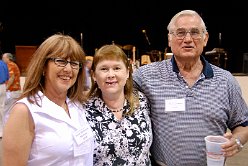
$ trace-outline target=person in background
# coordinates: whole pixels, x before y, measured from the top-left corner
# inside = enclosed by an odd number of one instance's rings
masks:
[[[86,117],[92,127],[96,141],[96,147],[94,151],[94,166],[115,166],[119,165],[124,166],[147,166],[151,165],[149,151],[152,141],[152,137],[151,122],[149,116],[150,106],[145,96],[141,93],[137,91],[133,91],[132,74],[132,67],[126,55],[121,48],[115,45],[103,45],[95,54],[92,66],[92,77],[94,81],[88,95],[90,97],[85,104],[85,108],[87,113]]]
[[[208,135],[223,135],[230,140],[222,146],[225,157],[230,157],[235,155],[240,152],[243,146],[248,141],[248,108],[242,96],[240,87],[235,79],[230,72],[213,65],[206,61],[202,54],[204,48],[207,44],[209,36],[204,22],[197,12],[190,10],[183,10],[173,17],[168,25],[168,41],[173,55],[171,59],[152,63],[141,67],[134,72],[133,76],[134,82],[134,86],[143,92],[147,97],[151,104],[151,118],[153,127],[154,141],[151,150],[151,154],[154,159],[159,165],[176,166],[207,166],[204,137]],[[227,132],[229,128],[231,132]]]
[[[86,59],[85,66],[86,77],[85,81],[86,79],[85,83],[85,87],[86,91],[89,91],[91,87],[91,74],[90,74],[93,58],[94,57],[88,56]]]
[[[26,79],[20,99],[16,103],[12,108],[4,128],[2,144],[3,148],[3,154],[2,158],[4,166],[27,166],[42,166],[46,165],[67,166],[93,166],[93,156],[94,142],[93,133],[86,119],[81,103],[85,101],[86,97],[83,90],[84,76],[84,70],[82,65],[85,60],[85,54],[80,45],[71,36],[59,34],[54,34],[46,39],[39,47],[34,54],[27,69]]]
[[[6,98],[7,97],[6,94],[6,82],[8,81],[9,77],[9,73],[7,65],[4,61],[3,62],[1,57],[0,62],[0,138],[2,138],[2,133],[4,121],[4,110]]]
[[[4,53],[2,57],[2,60],[8,65],[9,75],[10,78],[9,79],[6,83],[7,91],[7,99],[5,103],[5,105],[4,118],[6,114],[7,114],[8,110],[15,101],[20,95],[21,91],[20,78],[20,72],[19,68],[15,62],[14,63],[14,58],[12,54],[10,53]]]

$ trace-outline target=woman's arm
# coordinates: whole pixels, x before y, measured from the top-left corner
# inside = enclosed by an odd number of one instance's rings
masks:
[[[27,106],[25,104],[19,103],[14,106],[4,127],[3,134],[2,147],[3,145],[3,157],[2,155],[3,162],[3,166],[26,166],[27,164],[28,159],[30,151],[30,150],[34,136],[34,123],[30,113]]]

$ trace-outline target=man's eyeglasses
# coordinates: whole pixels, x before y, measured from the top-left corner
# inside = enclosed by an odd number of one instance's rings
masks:
[[[57,66],[64,67],[69,63],[70,63],[71,67],[71,68],[76,69],[77,69],[81,68],[82,64],[80,62],[76,61],[68,61],[64,59],[60,58],[50,58],[48,59],[54,61],[54,62]]]
[[[182,40],[186,37],[187,33],[189,33],[192,39],[196,39],[194,40],[202,38],[202,35],[204,31],[200,30],[197,28],[193,28],[189,30],[187,30],[183,28],[180,28],[175,31],[170,32],[170,34],[173,34],[177,39]]]

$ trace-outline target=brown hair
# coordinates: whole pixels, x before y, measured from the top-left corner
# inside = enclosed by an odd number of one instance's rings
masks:
[[[128,60],[127,56],[123,50],[119,47],[115,45],[104,45],[95,53],[92,65],[92,72],[95,72],[96,67],[98,63],[104,60],[120,60],[124,63],[126,67],[129,71],[129,77],[124,87],[124,91],[125,97],[129,103],[130,105],[130,110],[128,113],[128,114],[132,114],[134,110],[134,107],[137,107],[139,104],[138,96],[138,92],[133,89],[132,69],[132,67],[129,60]],[[97,96],[97,97],[101,97],[101,91],[98,87],[97,83],[95,83],[92,79],[92,85],[90,90],[88,94],[88,97]]]
[[[25,82],[23,89],[23,92],[20,98],[27,97],[30,102],[33,103],[35,102],[38,106],[37,100],[34,101],[30,98],[33,96],[39,91],[43,91],[44,84],[45,84],[44,80],[43,71],[46,69],[47,65],[48,58],[55,57],[68,58],[72,61],[78,61],[84,65],[85,59],[85,54],[83,50],[77,41],[70,36],[61,34],[54,34],[46,39],[38,48],[33,55],[31,60],[28,66],[27,71]],[[77,101],[81,102],[85,101],[84,83],[85,81],[85,71],[82,66],[79,70],[76,82],[67,92],[67,96],[73,101],[77,100]]]

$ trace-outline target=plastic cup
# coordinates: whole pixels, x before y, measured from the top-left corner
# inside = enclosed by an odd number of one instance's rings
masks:
[[[228,139],[222,136],[213,136],[209,135],[211,136],[207,136],[204,138],[206,143],[206,148],[207,162],[207,166],[224,166],[225,161],[225,157],[223,156],[223,152],[221,150],[221,145],[227,142],[228,140]]]

